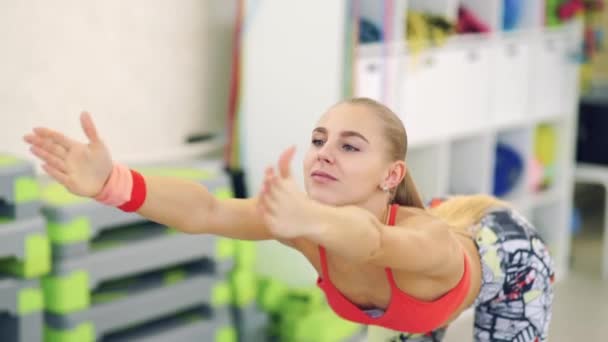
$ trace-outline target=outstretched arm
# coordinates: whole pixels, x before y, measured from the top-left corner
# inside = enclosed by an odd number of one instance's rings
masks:
[[[376,264],[380,266],[414,272],[423,272],[429,275],[443,273],[443,265],[447,265],[449,260],[461,253],[459,243],[446,224],[423,210],[415,208],[401,209],[395,226],[388,226],[381,222],[367,210],[354,206],[333,207],[312,200],[299,190],[292,179],[289,170],[289,165],[294,149],[288,149],[279,159],[279,174],[275,175],[274,168],[267,168],[264,189],[260,198],[260,203],[266,224],[274,235],[289,238],[303,237],[325,247],[327,250],[357,262]]]
[[[242,239],[267,239],[272,238],[256,208],[257,199],[238,199],[218,200],[203,186],[193,181],[155,176],[144,176],[147,196],[137,213],[151,220],[188,233],[208,233]],[[93,197],[98,195],[112,174],[114,167],[108,149],[98,134],[89,114],[84,112],[81,116],[82,127],[89,141],[85,143],[78,142],[56,131],[45,128],[35,128],[33,133],[25,135],[24,140],[31,145],[31,152],[44,162],[43,169],[76,196]]]

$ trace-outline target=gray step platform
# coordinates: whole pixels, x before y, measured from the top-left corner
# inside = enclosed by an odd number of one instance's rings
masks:
[[[208,306],[203,306],[165,318],[148,323],[120,333],[109,335],[100,341],[105,342],[195,342],[204,341],[215,342],[237,342],[237,336],[234,328],[227,308],[211,310]]]
[[[41,202],[39,201],[19,204],[8,204],[0,200],[0,217],[7,217],[13,219],[25,219],[41,214]]]
[[[79,258],[54,260],[52,275],[64,275],[80,270],[86,270],[89,276],[89,288],[94,289],[102,282],[107,280],[126,276],[190,261],[205,257],[215,260],[218,266],[217,273],[223,273],[229,271],[232,267],[233,261],[229,258],[221,259],[217,254],[218,244],[226,240],[210,235],[194,235],[178,233],[160,235],[133,242],[126,240],[117,247],[93,251]]]
[[[106,301],[102,300],[88,309],[73,313],[60,315],[46,312],[45,319],[47,328],[54,330],[56,335],[68,337],[71,333],[76,332],[83,326],[90,325],[92,329],[91,335],[97,340],[103,336],[141,323],[148,322],[197,305],[212,305],[217,308],[228,307],[230,300],[229,286],[224,279],[209,275],[201,269],[184,271],[182,279],[167,283],[154,281],[155,274],[142,277],[139,281],[118,287],[123,290],[110,289],[104,294],[110,294],[114,291],[118,292],[117,298],[111,298]]]
[[[212,260],[213,272],[219,276],[226,277],[227,272],[232,268],[233,260],[228,251],[232,241],[209,235],[194,235],[179,233],[147,236],[143,238],[137,237],[133,239],[123,238],[118,245],[114,245],[109,248],[93,251],[82,257],[69,259],[55,260],[52,273],[43,278],[47,310],[59,314],[65,314],[84,309],[89,306],[91,293],[103,282],[135,275],[201,259],[207,259]],[[225,244],[228,248],[221,248]]]
[[[49,272],[51,255],[49,243],[46,231],[46,222],[43,216],[39,215],[16,220],[8,219],[0,219],[0,272],[3,272],[26,278],[31,278],[40,276]]]
[[[0,312],[0,341],[5,342],[38,342],[42,341],[43,331],[43,316],[42,312],[20,317],[11,316],[7,313]]]
[[[269,336],[270,320],[268,314],[258,309],[258,308],[255,302],[243,307],[232,307],[231,309],[238,337],[239,342],[255,342],[268,340]]]
[[[27,218],[39,214],[41,206],[39,187],[32,164],[26,161],[0,154],[0,217],[8,217],[15,219]]]
[[[43,296],[37,280],[20,280],[12,278],[0,277],[0,341],[7,342],[36,342],[42,340],[43,322]]]

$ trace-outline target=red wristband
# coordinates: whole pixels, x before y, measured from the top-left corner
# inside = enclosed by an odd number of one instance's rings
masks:
[[[143,204],[145,200],[147,192],[145,181],[141,174],[134,170],[130,169],[130,172],[132,177],[133,183],[131,191],[131,195],[129,200],[116,208],[126,212],[134,212],[138,210]]]

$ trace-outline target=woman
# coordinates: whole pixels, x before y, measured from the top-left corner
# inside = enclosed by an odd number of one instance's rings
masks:
[[[453,197],[444,201],[436,200],[431,208],[425,209],[404,162],[407,145],[406,132],[399,118],[385,106],[370,99],[356,98],[336,104],[322,116],[312,134],[311,144],[304,161],[305,194],[298,189],[288,168],[295,149],[290,148],[281,155],[277,167],[268,167],[261,194],[254,198],[217,201],[204,187],[190,181],[142,175],[112,161],[88,114],[82,113],[81,123],[89,142],[84,145],[50,129],[38,128],[23,138],[32,145],[31,151],[44,162],[44,170],[76,195],[88,196],[126,211],[136,211],[144,217],[189,233],[206,233],[248,240],[274,239],[301,252],[318,272],[318,285],[325,293],[332,308],[343,318],[370,326],[370,335],[379,336],[376,340],[399,341],[440,341],[447,326],[465,309],[475,305],[475,341],[543,341],[547,339],[552,297],[552,262],[545,246],[531,225],[504,202],[485,195]]]

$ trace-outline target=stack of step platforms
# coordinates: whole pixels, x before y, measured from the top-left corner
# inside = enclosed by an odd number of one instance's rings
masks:
[[[236,326],[240,342],[249,342],[266,341],[269,337],[270,320],[268,314],[258,306],[257,301],[258,284],[259,280],[254,268],[256,252],[256,245],[250,241],[235,241],[235,265],[230,275],[233,294],[232,312]]]
[[[49,272],[51,263],[50,246],[46,231],[46,222],[40,211],[41,204],[39,188],[32,163],[0,153],[0,341],[12,342],[41,341],[42,335],[43,299],[39,278]]]
[[[172,341],[199,340],[227,342],[236,341],[236,330],[229,316],[232,293],[227,276],[233,267],[234,241],[204,234],[194,235],[181,233],[171,228],[147,220],[135,213],[129,213],[69,194],[64,188],[56,184],[51,184],[43,189],[44,206],[43,210],[49,222],[48,226],[53,252],[52,273],[43,278],[45,301],[45,341],[50,342],[136,341],[149,340],[149,336],[164,336]],[[227,197],[230,193],[229,181],[219,169],[181,168],[148,168],[140,171],[145,175],[160,174],[194,180],[203,184],[218,197]]]
[[[43,314],[42,316],[43,304],[43,295],[37,279],[29,280],[18,279],[0,276],[0,341],[37,342],[42,340]]]

